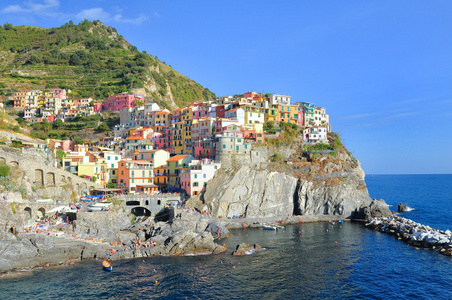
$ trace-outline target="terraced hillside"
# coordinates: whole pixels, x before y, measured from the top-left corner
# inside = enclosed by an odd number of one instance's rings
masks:
[[[70,97],[76,98],[89,97],[102,100],[111,95],[130,90],[137,91],[155,100],[165,106],[173,108],[197,101],[216,98],[213,93],[199,84],[174,70],[169,66],[144,51],[140,52],[120,35],[116,29],[105,25],[99,21],[90,22],[86,20],[77,25],[70,22],[58,28],[45,28],[25,26],[14,26],[7,23],[0,27],[0,92],[5,94],[11,90],[34,89],[47,90],[53,88],[64,88],[72,90]]]

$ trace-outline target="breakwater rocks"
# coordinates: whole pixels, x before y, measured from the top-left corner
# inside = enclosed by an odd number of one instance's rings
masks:
[[[435,250],[444,255],[452,256],[452,232],[448,230],[444,231],[433,229],[430,227],[399,216],[394,216],[392,217],[387,217],[375,218],[366,223],[365,226],[383,233],[391,234],[408,244],[418,248],[427,248]]]

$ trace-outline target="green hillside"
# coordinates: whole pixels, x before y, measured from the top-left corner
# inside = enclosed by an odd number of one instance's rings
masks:
[[[144,51],[140,53],[136,47],[131,45],[113,28],[105,25],[99,21],[91,22],[86,20],[77,25],[70,22],[58,28],[44,28],[25,26],[14,26],[7,23],[0,27],[0,92],[6,92],[10,90],[35,89],[46,90],[53,88],[64,88],[72,90],[71,98],[91,97],[95,99],[105,99],[110,95],[133,90],[141,89],[145,91],[147,96],[157,100],[162,100],[170,107],[181,106],[195,101],[212,99],[216,97],[212,92],[174,70],[169,66]]]

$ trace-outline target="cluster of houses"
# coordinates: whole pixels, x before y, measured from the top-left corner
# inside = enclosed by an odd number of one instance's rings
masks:
[[[325,109],[306,102],[291,103],[291,97],[286,95],[262,95],[255,92],[249,92],[239,97],[226,96],[213,101],[194,103],[172,111],[160,108],[156,103],[147,103],[141,95],[125,93],[112,96],[101,103],[92,104],[92,99],[67,100],[65,90],[53,90],[49,93],[41,93],[38,98],[37,91],[30,91],[25,100],[20,100],[24,92],[14,97],[15,106],[30,110],[34,104],[36,109],[54,109],[50,100],[41,99],[60,99],[59,109],[54,116],[58,118],[67,109],[76,110],[87,109],[95,113],[105,111],[117,111],[120,116],[120,124],[113,128],[114,137],[105,138],[89,145],[74,145],[69,141],[54,141],[49,144],[50,148],[64,150],[67,156],[62,159],[62,167],[72,173],[89,178],[105,186],[113,184],[132,193],[151,193],[183,189],[190,196],[199,194],[207,182],[221,166],[221,158],[224,154],[245,153],[250,152],[255,144],[265,143],[264,135],[270,131],[267,124],[284,122],[298,125],[303,131],[303,139],[305,143],[328,143],[327,134],[330,130],[329,117]]]
[[[63,89],[53,89],[48,92],[44,92],[39,90],[26,90],[14,92],[10,99],[14,101],[14,110],[23,111],[24,115],[23,119],[31,123],[34,123],[46,121],[51,123],[58,119],[64,120],[76,117],[78,115],[92,115],[104,111],[118,111],[125,107],[133,107],[144,100],[144,96],[133,93],[123,93],[111,96],[106,100],[102,102],[95,101],[91,98],[86,98],[72,99],[67,96],[72,91]]]

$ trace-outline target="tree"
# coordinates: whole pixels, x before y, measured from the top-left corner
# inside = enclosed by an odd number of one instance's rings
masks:
[[[97,181],[97,177],[95,176],[94,177],[93,175],[92,180],[94,183]]]
[[[66,153],[62,150],[61,149],[57,149],[56,151],[56,155],[57,155],[60,161],[61,161],[63,157],[66,157]]]
[[[81,64],[81,61],[78,55],[77,54],[73,54],[70,56],[69,63],[71,65],[76,66]]]
[[[3,26],[5,30],[9,30],[13,29],[13,25],[10,23],[5,23]]]
[[[60,119],[58,119],[54,121],[53,126],[53,127],[57,129],[61,128],[64,124],[64,122]]]
[[[107,188],[117,188],[117,184],[110,182],[107,183]]]
[[[98,126],[97,131],[101,132],[105,132],[110,130],[109,126],[105,123],[102,123]]]
[[[73,139],[74,144],[77,145],[82,144],[84,143],[83,139],[79,136],[74,136]]]
[[[47,133],[51,130],[52,130],[52,124],[47,122],[45,119],[42,123],[43,129],[44,132]]]

